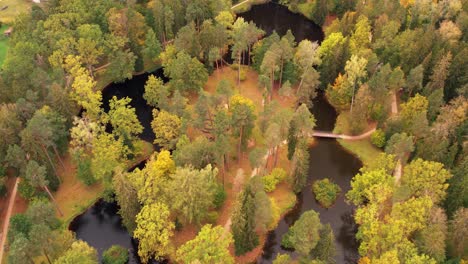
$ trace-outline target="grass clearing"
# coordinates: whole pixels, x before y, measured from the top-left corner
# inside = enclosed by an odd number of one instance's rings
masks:
[[[3,32],[9,28],[11,26],[4,24],[0,27],[0,68],[3,64],[4,60],[5,60],[8,49],[9,38],[5,36],[4,36]]]
[[[29,11],[34,3],[30,0],[0,0],[0,9],[6,6],[7,6],[7,8],[3,10],[0,11],[0,22],[5,23],[12,23],[19,14],[25,13],[29,12]]]
[[[357,156],[363,163],[365,165],[370,164],[375,157],[377,157],[383,151],[375,147],[371,142],[369,137],[365,139],[357,140],[353,141],[340,139],[336,140],[346,149]],[[332,132],[337,133],[350,134],[348,117],[350,112],[341,112],[337,118],[334,131]],[[368,129],[364,130],[367,131]]]

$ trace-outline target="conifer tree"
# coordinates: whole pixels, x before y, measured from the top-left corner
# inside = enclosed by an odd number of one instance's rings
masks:
[[[247,185],[242,193],[240,194],[238,204],[236,209],[234,212],[232,220],[232,231],[234,240],[235,252],[236,255],[241,255],[251,250],[257,246],[259,242],[258,240],[258,236],[255,231],[255,210],[256,212],[255,199],[254,194],[251,186]]]

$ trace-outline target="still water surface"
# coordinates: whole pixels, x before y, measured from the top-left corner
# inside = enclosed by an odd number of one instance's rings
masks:
[[[294,209],[283,218],[277,228],[269,233],[263,255],[258,259],[258,263],[271,263],[278,253],[287,253],[295,256],[294,252],[284,250],[280,245],[281,239],[288,229],[300,216],[303,212],[312,209],[320,213],[320,218],[323,224],[329,223],[334,231],[337,250],[336,263],[356,263],[358,258],[357,249],[358,245],[354,238],[356,230],[352,214],[354,208],[344,201],[344,194],[350,189],[350,181],[361,166],[361,162],[354,156],[346,152],[334,139],[317,139],[315,145],[310,148],[310,166],[308,184],[298,196],[298,202]],[[117,206],[113,203],[107,203],[101,200],[70,223],[70,230],[75,231],[78,239],[84,240],[97,249],[100,256],[104,250],[116,243],[130,249],[130,263],[139,263],[137,255],[137,244],[126,231],[121,224],[121,220],[117,213]],[[323,33],[319,26],[308,20],[304,16],[292,13],[286,8],[274,3],[269,3],[261,5],[254,6],[248,11],[239,15],[243,17],[248,21],[252,21],[269,34],[274,30],[281,35],[285,34],[287,30],[291,29],[298,42],[304,39],[321,42],[323,38]],[[103,101],[107,102],[113,96],[120,98],[127,96],[132,99],[131,105],[136,108],[137,115],[144,128],[141,138],[151,142],[155,138],[150,125],[152,117],[152,108],[148,106],[142,97],[144,90],[144,84],[148,78],[148,74],[143,74],[119,84],[112,84],[103,91]],[[315,200],[311,190],[311,185],[314,181],[323,178],[328,178],[340,185],[342,192],[334,206],[329,209],[321,208]],[[317,121],[317,129],[332,131],[336,117],[336,112],[321,95],[314,100],[312,111]],[[153,74],[163,77],[162,71],[158,70]]]

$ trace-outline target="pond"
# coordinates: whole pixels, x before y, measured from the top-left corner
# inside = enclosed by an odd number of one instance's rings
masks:
[[[320,213],[320,218],[323,224],[329,223],[334,231],[337,252],[336,263],[356,263],[358,256],[357,250],[358,244],[355,239],[356,228],[352,215],[354,208],[345,202],[344,195],[350,188],[350,180],[358,171],[362,164],[357,158],[346,151],[333,139],[317,139],[315,144],[310,149],[310,167],[308,184],[298,196],[298,204],[280,222],[277,228],[269,233],[264,249],[263,255],[258,259],[257,263],[271,263],[278,253],[287,253],[295,256],[295,253],[281,248],[280,243],[282,237],[303,212],[312,209]],[[139,263],[136,253],[137,249],[137,244],[129,235],[121,224],[121,220],[117,213],[117,208],[116,204],[98,201],[95,205],[79,216],[70,225],[70,230],[75,231],[77,238],[87,241],[91,246],[96,247],[100,255],[106,249],[115,243],[130,249],[130,263]],[[269,34],[274,30],[281,35],[285,34],[287,30],[291,29],[298,42],[304,39],[321,42],[324,36],[321,28],[301,15],[290,12],[286,7],[270,2],[270,3],[254,6],[248,11],[239,15],[243,17],[248,21],[252,21]],[[151,142],[155,139],[150,125],[152,117],[152,108],[148,106],[142,97],[144,90],[144,86],[149,74],[143,74],[121,83],[109,85],[103,92],[103,101],[107,102],[113,96],[120,98],[127,96],[132,99],[131,105],[135,107],[138,118],[144,128],[141,138]],[[340,186],[342,190],[341,194],[334,206],[329,209],[325,209],[319,206],[315,200],[310,186],[314,181],[323,178],[329,178]],[[332,106],[324,99],[323,95],[319,95],[314,101],[312,111],[317,121],[317,129],[329,131],[333,129],[336,117],[336,113]],[[161,68],[153,74],[164,78]],[[104,108],[109,107],[104,103]]]

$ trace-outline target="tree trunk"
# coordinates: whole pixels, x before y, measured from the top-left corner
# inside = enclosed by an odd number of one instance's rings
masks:
[[[225,162],[224,158],[225,158],[223,154],[222,156],[222,177],[223,189],[225,186]]]
[[[46,248],[42,248],[44,256],[46,257],[48,263],[51,264],[52,264],[52,263],[45,249]]]
[[[280,73],[279,82],[280,88],[282,84],[283,67],[284,65],[283,59],[281,59]]]
[[[51,193],[47,186],[44,185],[43,187],[44,189],[47,193],[51,199],[60,215],[61,216],[63,216],[63,212],[62,211],[59,207],[55,199]]]
[[[250,66],[250,57],[251,47],[249,44],[248,49],[248,64],[246,65]]]
[[[352,113],[353,109],[354,100],[355,94],[355,85],[353,85],[353,91],[351,104],[350,109],[350,113]]]
[[[239,62],[238,67],[238,87],[240,84],[240,79],[241,63],[241,54],[239,51],[238,58]]]
[[[241,126],[240,129],[240,133],[238,147],[238,162],[239,166],[242,158],[241,153],[242,138],[243,134],[243,126]]]
[[[268,165],[269,161],[268,163],[270,156],[270,147],[267,152],[267,155],[266,160],[264,166],[265,172],[268,168]]]
[[[59,176],[58,176],[56,168],[47,150],[44,145],[41,145],[41,146],[49,161],[49,162],[51,165],[57,178],[59,181],[60,184],[62,182]]]
[[[65,168],[65,167],[64,163],[57,150],[56,146],[53,146],[53,151],[54,149],[55,154],[57,157],[63,168],[64,170]]]
[[[274,169],[277,165],[278,159],[279,145],[275,147],[274,161],[274,165],[273,167]]]

